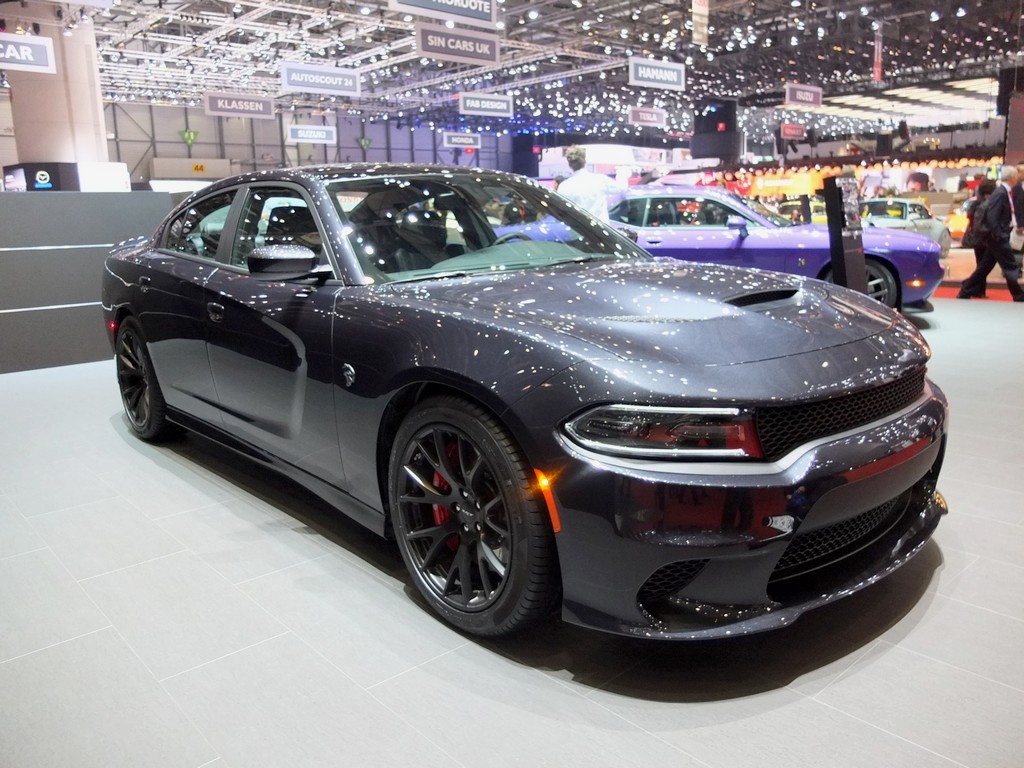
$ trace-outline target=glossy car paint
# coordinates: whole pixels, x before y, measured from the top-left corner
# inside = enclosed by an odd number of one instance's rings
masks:
[[[946,257],[951,246],[952,234],[945,221],[935,218],[927,207],[921,201],[886,198],[873,198],[861,201],[862,216],[865,226],[901,229],[922,234],[939,244],[941,256]],[[884,206],[886,215],[864,214],[873,203],[875,210]]]
[[[818,401],[882,385],[926,365],[930,350],[911,324],[871,300],[841,288],[802,278],[648,257],[623,241],[624,258],[411,282],[369,283],[324,190],[324,181],[369,173],[396,177],[437,171],[415,166],[351,166],[255,174],[222,182],[212,189],[286,182],[297,186],[317,213],[334,276],[326,281],[276,281],[160,250],[158,237],[117,250],[107,261],[102,300],[109,322],[135,315],[142,323],[172,419],[286,473],[380,534],[389,531],[384,474],[396,427],[414,403],[433,392],[453,393],[484,406],[508,428],[531,466],[549,475],[561,529],[555,537],[561,568],[565,620],[617,633],[680,639],[738,634],[782,626],[806,611],[867,586],[903,564],[925,543],[946,508],[934,489],[945,441],[946,399],[930,381],[913,404],[864,425],[808,442],[775,461],[674,461],[623,458],[587,450],[565,435],[563,424],[591,406],[617,402],[653,405],[751,406]],[[810,584],[771,584],[771,572],[796,533],[853,518],[905,493],[906,509],[888,534],[840,564],[815,571]],[[660,567],[693,559],[708,563],[664,615],[653,616],[638,600],[638,590]],[[481,170],[447,170],[451,174],[487,174]]]
[[[806,225],[779,226],[743,203],[739,198],[715,188],[656,184],[634,187],[626,192],[626,199],[711,199],[728,208],[747,222],[746,234],[720,226],[678,226],[650,227],[627,223],[638,232],[638,244],[653,254],[682,259],[780,271],[817,278],[827,277],[831,262],[827,225]],[[939,260],[940,248],[935,242],[919,234],[868,226],[862,231],[865,256],[882,264],[893,273],[900,291],[901,305],[920,305],[927,301],[941,282],[945,270]]]

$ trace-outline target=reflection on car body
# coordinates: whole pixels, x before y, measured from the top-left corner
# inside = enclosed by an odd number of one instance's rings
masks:
[[[656,258],[541,186],[510,174],[435,166],[358,164],[255,173],[221,181],[175,208],[152,237],[122,245],[106,261],[102,298],[129,427],[142,439],[164,439],[184,425],[300,482],[364,525],[397,541],[412,582],[437,615],[470,634],[501,635],[528,628],[559,610],[566,621],[622,634],[677,639],[723,636],[774,629],[893,572],[926,543],[946,507],[935,489],[947,435],[945,396],[925,375],[930,351],[914,326],[879,303],[840,287],[790,275]],[[506,197],[528,211],[519,222],[495,223],[487,206]],[[209,222],[202,250],[191,239]]]

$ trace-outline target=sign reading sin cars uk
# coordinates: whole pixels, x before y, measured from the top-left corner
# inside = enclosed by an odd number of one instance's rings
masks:
[[[56,70],[54,55],[53,43],[51,39],[43,36],[31,36],[0,33],[0,69],[55,74]]]

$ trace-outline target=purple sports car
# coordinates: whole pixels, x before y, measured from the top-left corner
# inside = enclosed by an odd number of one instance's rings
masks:
[[[698,261],[779,271],[828,280],[831,275],[828,229],[823,225],[795,225],[756,202],[744,200],[725,190],[703,187],[660,185],[646,185],[630,189],[610,211],[611,221],[627,225],[638,233],[638,244],[655,255]],[[928,307],[927,301],[938,286],[944,273],[938,244],[923,235],[890,229],[864,228],[863,237],[870,296],[891,307]]]

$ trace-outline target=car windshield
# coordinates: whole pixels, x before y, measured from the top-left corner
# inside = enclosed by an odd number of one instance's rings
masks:
[[[431,279],[484,272],[524,269],[598,259],[636,259],[651,258],[607,224],[598,222],[538,184],[502,175],[438,172],[409,175],[363,177],[329,182],[326,188],[345,225],[344,231],[366,277],[374,283]]]
[[[734,199],[752,210],[778,227],[784,227],[793,226],[796,222],[771,210],[759,201],[748,198],[743,198],[733,195]]]

